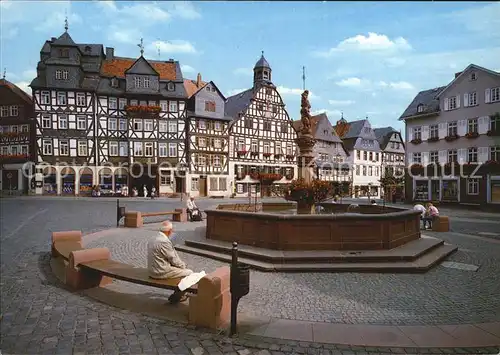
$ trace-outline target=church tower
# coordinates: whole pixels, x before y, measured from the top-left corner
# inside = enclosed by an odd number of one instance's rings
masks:
[[[253,70],[254,70],[254,87],[261,83],[271,82],[272,76],[271,78],[271,73],[272,71],[270,66],[264,56],[264,52],[262,51],[261,57],[256,63]]]

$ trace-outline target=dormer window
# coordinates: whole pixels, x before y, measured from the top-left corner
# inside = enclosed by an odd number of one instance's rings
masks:
[[[91,47],[89,46],[85,46],[84,52],[85,50],[86,53],[90,53],[91,51]]]
[[[169,82],[168,84],[167,82],[167,91],[173,91],[175,90],[175,86],[173,82]]]
[[[116,78],[112,78],[111,81],[111,86],[115,88],[118,87],[118,79]]]
[[[141,78],[139,77],[134,77],[134,87],[136,88],[140,88],[141,86]]]
[[[207,86],[206,89],[207,91],[211,91],[210,86]]]
[[[145,77],[144,80],[144,88],[149,88],[150,86],[150,79],[149,77]]]
[[[471,72],[470,79],[471,81],[475,81],[477,78],[477,76],[475,72],[473,72],[472,74]]]
[[[69,50],[67,49],[60,49],[59,52],[59,56],[64,58],[68,58],[69,56]]]
[[[423,104],[419,104],[417,107],[417,113],[422,113],[424,110],[424,106]]]
[[[269,78],[269,73],[268,71],[264,71],[263,74],[263,78],[266,80],[270,79]]]

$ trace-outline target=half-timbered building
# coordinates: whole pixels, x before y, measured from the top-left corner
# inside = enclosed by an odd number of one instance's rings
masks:
[[[118,192],[125,186],[138,189],[141,194],[144,186],[150,191],[152,187],[165,192],[184,191],[185,180],[182,174],[174,174],[185,163],[185,93],[179,63],[173,60],[165,61],[153,61],[144,59],[142,45],[140,58],[115,57],[113,48],[107,48],[105,53],[102,44],[76,44],[68,33],[66,24],[64,33],[59,37],[46,41],[42,48],[37,69],[37,76],[31,83],[36,118],[37,174],[37,193],[89,195],[93,187],[98,187],[105,192]],[[164,180],[163,175],[171,177]],[[168,180],[175,183],[167,185]]]
[[[254,75],[253,86],[249,89],[228,98],[225,107],[226,116],[232,117],[229,135],[229,168],[233,183],[233,193],[237,196],[246,196],[249,188],[256,188],[256,192],[262,191],[266,195],[271,194],[271,185],[290,182],[297,174],[297,150],[294,140],[297,136],[291,120],[285,108],[285,104],[272,81],[272,69],[263,54],[254,67]],[[255,182],[258,184],[248,184],[247,181]]]
[[[27,193],[30,187],[30,178],[33,172],[33,166],[32,162],[36,157],[36,152],[34,148],[34,118],[32,101],[31,97],[16,85],[3,78],[0,81],[0,189],[3,193],[18,194]]]
[[[315,171],[315,177],[320,180],[326,181],[330,181],[334,187],[337,195],[349,195],[350,187],[352,180],[352,175],[350,170],[350,166],[347,162],[349,155],[341,139],[339,138],[328,117],[325,113],[321,113],[310,118],[311,130],[316,142],[313,148]],[[298,133],[302,128],[302,122],[298,120],[293,122],[294,127]]]
[[[189,169],[187,190],[191,196],[211,196],[216,197],[229,196],[231,192],[229,174],[229,154],[228,129],[231,118],[225,116],[225,97],[213,82],[203,82],[199,73],[197,79],[184,81],[186,92],[189,98],[187,102],[188,150],[187,158]]]

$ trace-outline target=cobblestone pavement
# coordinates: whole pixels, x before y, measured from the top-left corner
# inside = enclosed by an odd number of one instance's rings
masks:
[[[306,354],[457,353],[497,354],[499,349],[409,349],[369,348],[299,342],[249,336],[231,339],[221,335],[200,331],[181,325],[135,314],[93,301],[79,293],[66,290],[53,276],[49,267],[50,232],[60,230],[79,229],[87,233],[113,227],[115,223],[115,201],[30,198],[12,199],[0,199],[1,267],[0,293],[1,299],[1,337],[0,348],[2,354],[258,354]],[[331,310],[339,306],[338,292],[344,293],[345,301],[354,300],[349,311],[331,312],[335,316],[342,315],[345,322],[354,321],[352,314],[366,315],[371,308],[379,311],[374,314],[380,319],[396,319],[387,312],[394,304],[396,312],[414,305],[414,298],[419,299],[414,312],[401,314],[404,321],[418,323],[431,314],[424,308],[432,306],[435,317],[454,318],[458,321],[499,320],[499,304],[491,296],[500,291],[492,281],[499,273],[499,244],[480,238],[458,237],[452,234],[439,235],[465,249],[453,256],[452,260],[480,265],[479,271],[475,273],[440,267],[425,275],[442,274],[426,281],[439,283],[434,285],[414,280],[421,275],[395,275],[317,274],[285,274],[278,287],[291,287],[301,293],[294,296],[314,305],[308,309],[293,308],[293,298],[277,294],[265,296],[278,308],[276,312],[288,313],[291,318],[295,311],[303,315],[325,306],[327,301]],[[260,307],[259,312],[270,312],[266,305],[251,300],[271,282],[272,274],[252,273],[252,293],[242,304],[242,310],[249,311],[254,307]],[[179,201],[126,201],[128,207],[145,211],[172,208]],[[209,271],[213,262],[201,259],[188,261]],[[318,287],[323,296],[335,291],[336,297],[323,299],[317,296],[313,287]],[[218,203],[217,200],[198,201],[201,208]],[[178,232],[186,237],[197,232],[193,222],[191,231]],[[381,297],[376,294],[383,291],[382,283],[391,289]],[[467,308],[461,304],[473,300],[472,294],[478,300]],[[411,283],[421,285],[421,289],[414,285],[410,293],[404,288]],[[441,283],[457,293],[444,293]],[[436,303],[439,297],[448,302]],[[462,309],[463,315],[455,311],[457,307]],[[408,300],[402,294],[415,296]],[[443,303],[445,308],[436,308]]]

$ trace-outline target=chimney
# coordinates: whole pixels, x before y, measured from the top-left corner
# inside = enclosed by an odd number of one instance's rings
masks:
[[[114,48],[112,47],[106,47],[106,60],[113,60],[114,58]]]
[[[455,78],[456,78],[463,72],[458,72],[456,73],[455,74]]]
[[[201,73],[199,73],[198,72],[196,81],[196,85],[199,89],[201,86]]]
[[[55,42],[57,38],[55,37],[51,37],[51,42]]]

